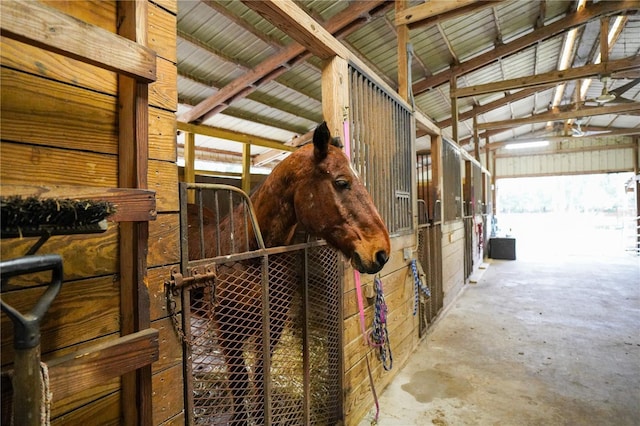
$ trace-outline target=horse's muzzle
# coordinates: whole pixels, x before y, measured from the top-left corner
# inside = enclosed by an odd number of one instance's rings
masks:
[[[361,273],[374,274],[378,272],[382,269],[389,259],[388,254],[385,250],[381,250],[375,253],[374,259],[369,262],[364,261],[358,253],[354,251],[351,261],[352,266]]]

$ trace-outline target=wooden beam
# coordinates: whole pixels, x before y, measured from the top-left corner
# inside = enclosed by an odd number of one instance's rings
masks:
[[[150,83],[156,80],[156,53],[145,46],[94,25],[83,22],[44,4],[37,2],[11,1],[0,1],[0,35],[56,53],[64,56],[127,76],[142,82]]]
[[[294,152],[297,148],[285,145],[279,141],[271,139],[263,138],[256,136],[225,129],[217,128],[209,126],[184,123],[182,122],[177,122],[177,129],[185,132],[234,141],[235,142],[254,145],[278,150]]]
[[[590,64],[580,67],[546,73],[479,85],[452,90],[451,97],[461,97],[474,96],[502,91],[528,87],[534,87],[583,78],[596,77],[601,74],[610,74],[615,72],[635,69],[640,67],[640,55],[627,58],[611,61],[607,63]]]
[[[47,365],[49,370],[50,384],[54,402],[62,400],[70,396],[101,385],[111,379],[147,366],[159,359],[159,335],[158,330],[149,328],[144,330],[103,343],[48,361]]]
[[[447,70],[426,78],[420,82],[414,83],[413,88],[414,95],[420,94],[434,87],[448,82],[452,75],[462,75],[477,69],[503,57],[516,53],[536,43],[584,24],[598,17],[627,10],[640,10],[640,3],[636,0],[625,0],[621,1],[603,1],[593,4],[548,25],[516,39],[511,42],[497,46],[490,51],[453,67]]]
[[[551,85],[543,86],[525,89],[509,94],[502,98],[483,105],[478,105],[467,111],[459,114],[458,119],[460,121],[464,121],[472,118],[478,115],[483,114],[506,105],[526,98],[535,94],[541,90],[547,90]],[[435,123],[439,128],[445,128],[452,125],[452,118],[451,118]]]
[[[573,141],[614,136],[627,136],[640,135],[640,128],[631,128],[627,129],[618,129],[593,135],[577,136],[543,136],[527,138],[522,138],[492,143],[488,144],[489,149],[498,149],[510,144],[523,143],[540,140],[546,140],[550,142],[561,142],[571,140],[575,140]],[[600,149],[604,149],[602,146]]]
[[[250,71],[230,83],[211,96],[201,102],[189,111],[178,117],[178,121],[187,123],[192,122],[230,101],[236,97],[248,87],[254,86],[259,82],[264,82],[274,78],[275,73],[285,73],[291,62],[295,60],[306,51],[305,47],[298,43],[292,43],[280,52],[259,64]],[[380,6],[384,0],[374,0],[376,1],[355,2],[332,18],[326,25],[327,32],[334,33],[341,31],[353,21],[354,17]],[[316,26],[320,25],[314,21]],[[250,8],[253,3],[249,3]]]
[[[441,129],[425,116],[423,112],[416,108],[414,112],[414,117],[416,121],[416,125],[417,129],[425,131],[428,134],[432,136],[437,136],[441,135]]]
[[[282,1],[260,0],[244,0],[243,2],[250,8],[258,13],[314,55],[322,59],[327,59],[335,55],[335,49],[332,45],[332,36],[317,22],[296,5],[292,2]]]
[[[587,107],[575,110],[561,111],[549,111],[528,117],[484,123],[478,124],[478,130],[501,128],[517,127],[524,124],[551,121],[557,121],[571,118],[575,118],[599,115],[628,113],[635,111],[640,111],[640,102],[633,102],[609,106]]]
[[[442,1],[432,0],[403,10],[400,14],[396,14],[395,22],[396,26],[407,25],[412,29],[433,23],[435,21],[444,21],[459,16],[475,12],[483,8],[490,7],[502,0],[487,1],[469,0],[462,0]]]

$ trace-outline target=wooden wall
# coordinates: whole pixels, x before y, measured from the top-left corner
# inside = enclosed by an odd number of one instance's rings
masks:
[[[4,37],[0,43],[2,108],[1,112],[0,179],[4,190],[12,185],[64,186],[119,188],[119,171],[124,160],[120,153],[119,109],[120,89],[118,75],[113,72]],[[156,80],[148,86],[148,148],[146,177],[148,188],[156,191],[157,218],[149,223],[146,282],[149,299],[146,305],[152,328],[159,330],[160,343],[159,360],[152,365],[153,407],[153,424],[180,424],[183,410],[182,395],[178,389],[182,382],[180,344],[173,331],[165,308],[164,283],[171,267],[179,262],[178,177],[175,141],[177,97],[176,22],[177,6],[176,0],[159,0],[146,3],[147,46],[156,53]],[[52,237],[37,253],[61,253],[64,263],[64,285],[42,324],[42,360],[49,361],[89,346],[119,338],[123,321],[121,301],[121,277],[120,246],[122,223],[110,222],[107,232],[100,234]],[[54,398],[52,409],[52,424],[122,424],[127,405],[136,405],[137,401],[121,400],[122,378],[116,377],[61,400]],[[118,6],[116,1],[46,1],[42,3],[90,24],[117,34]],[[12,282],[11,291],[3,292],[2,299],[25,313],[42,293],[43,276],[29,277]],[[9,369],[12,362],[12,325],[3,313],[2,318],[2,368]],[[0,253],[3,259],[21,256],[33,240],[2,240]]]

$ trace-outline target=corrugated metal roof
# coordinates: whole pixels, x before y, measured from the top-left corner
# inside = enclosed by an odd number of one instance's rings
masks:
[[[182,1],[178,2],[178,75],[179,116],[276,55],[294,40],[242,2],[235,0]],[[414,84],[426,81],[460,62],[464,65],[474,58],[490,55],[500,43],[511,43],[573,13],[576,2],[567,0],[549,0],[542,2],[507,0],[483,7],[473,12],[436,21],[410,30],[410,41],[413,47],[412,74]],[[321,61],[314,56],[291,65],[283,63],[288,69],[277,76],[255,84],[244,94],[219,107],[221,113],[205,115],[204,124],[285,142],[312,129],[322,119],[321,96]],[[493,59],[457,78],[458,87],[462,88],[552,72],[558,68],[566,37],[566,32],[543,38],[515,52]],[[383,14],[373,10],[364,24],[358,20],[363,14],[354,14],[352,20],[360,26],[342,38],[343,43],[380,74],[394,87],[397,83],[397,39],[394,9],[391,4]],[[483,123],[521,118],[544,112],[551,106],[556,88],[541,86],[535,94],[479,114],[478,122]],[[437,123],[451,119],[450,85],[446,79],[444,83],[415,94],[415,106]],[[576,67],[595,62],[598,49],[600,27],[597,19],[580,27],[570,62]],[[610,60],[629,58],[640,53],[640,16],[627,13],[624,26],[610,51]],[[323,24],[361,4],[357,2],[322,0],[300,0],[295,3]],[[582,127],[633,128],[640,129],[640,120],[637,115],[606,115],[580,119]],[[490,142],[506,141],[518,137],[536,136],[549,131],[549,122],[535,122],[500,132],[488,132]],[[517,89],[503,91],[458,99],[459,114],[505,99]],[[614,71],[607,83],[607,90],[613,91],[640,76],[640,69],[618,76]],[[559,85],[564,89],[559,108],[575,102],[576,83],[570,81]],[[202,141],[202,146],[237,153],[241,151],[239,144],[228,144],[211,139]],[[595,77],[587,90],[586,99],[594,99],[602,93],[603,83]],[[459,123],[459,137],[465,139],[472,135],[472,119],[466,118]],[[625,98],[640,102],[640,83],[621,94]],[[550,123],[554,133],[564,128],[562,123]],[[265,148],[254,148],[251,153],[263,153]],[[443,134],[451,135],[449,125],[443,129]],[[419,0],[411,0],[410,6],[421,4]]]

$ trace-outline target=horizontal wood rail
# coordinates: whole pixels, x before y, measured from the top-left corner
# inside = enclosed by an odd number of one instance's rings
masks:
[[[157,216],[155,191],[151,190],[120,188],[111,188],[64,185],[46,186],[26,185],[0,184],[0,194],[4,197],[18,195],[25,197],[36,196],[43,198],[53,198],[66,199],[106,201],[114,204],[116,212],[108,217],[108,221],[117,222],[135,222],[155,220]]]
[[[100,385],[113,378],[151,364],[159,359],[159,330],[149,328],[114,340],[106,343],[102,343],[47,362],[50,380],[50,386],[54,400],[61,400],[75,393]]]
[[[35,2],[1,1],[0,18],[1,35],[22,42],[121,74],[131,77],[142,83],[150,83],[156,81],[156,54],[153,50],[97,26],[86,23],[48,6]]]

